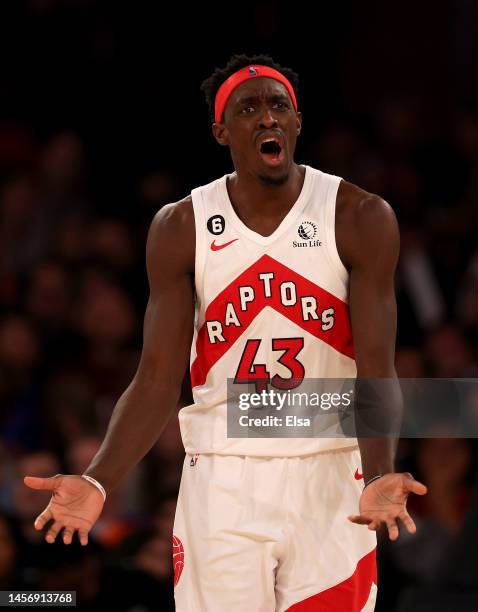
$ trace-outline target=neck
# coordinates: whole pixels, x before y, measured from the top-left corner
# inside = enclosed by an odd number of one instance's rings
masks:
[[[228,181],[227,185],[231,201],[236,209],[247,216],[249,212],[267,216],[280,215],[290,209],[299,196],[303,185],[305,174],[305,168],[293,163],[291,166],[287,180],[283,184],[277,185],[269,184],[247,172],[237,170]]]

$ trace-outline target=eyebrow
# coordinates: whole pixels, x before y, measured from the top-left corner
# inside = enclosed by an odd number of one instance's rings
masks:
[[[239,105],[249,104],[257,101],[261,98],[256,95],[254,96],[246,96],[239,99],[236,104]],[[287,102],[289,101],[288,97],[284,94],[274,94],[266,97],[270,101],[276,102],[283,101]]]

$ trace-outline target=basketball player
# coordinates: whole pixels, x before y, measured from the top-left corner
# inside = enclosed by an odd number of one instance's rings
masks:
[[[24,478],[29,487],[52,490],[52,501],[34,522],[38,530],[49,524],[45,538],[52,543],[61,530],[64,543],[69,544],[76,530],[83,545],[101,512],[105,496],[150,449],[176,407],[185,370],[189,360],[195,403],[180,410],[180,427],[186,453],[174,527],[176,609],[183,612],[257,612],[322,610],[353,612],[373,610],[376,596],[376,530],[384,524],[392,541],[399,536],[399,521],[412,534],[416,528],[405,507],[409,493],[424,494],[427,488],[407,473],[394,473],[394,441],[390,438],[228,438],[226,428],[226,379],[261,379],[281,388],[298,378],[394,377],[396,314],[393,279],[399,250],[399,235],[395,215],[386,201],[336,176],[294,162],[294,152],[303,121],[297,105],[297,75],[266,56],[233,56],[225,68],[214,72],[202,85],[212,113],[212,133],[220,145],[229,147],[235,171],[193,191],[189,197],[160,209],[152,223],[147,242],[147,267],[151,293],[144,321],[144,345],[137,373],[115,408],[102,446],[84,475],[57,475],[50,478]]]

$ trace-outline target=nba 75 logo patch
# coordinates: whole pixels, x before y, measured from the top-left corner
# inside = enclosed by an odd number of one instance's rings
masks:
[[[297,231],[299,236],[302,239],[299,241],[293,240],[293,247],[317,247],[322,246],[322,242],[317,238],[317,225],[310,221],[303,221],[299,226]]]

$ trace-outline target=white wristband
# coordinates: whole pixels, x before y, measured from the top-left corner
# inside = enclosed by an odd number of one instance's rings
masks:
[[[368,480],[364,485],[364,488],[374,481],[382,477],[384,475],[380,474],[378,474]]]
[[[97,488],[101,493],[104,499],[105,502],[106,498],[106,492],[104,488],[97,480],[92,477],[88,475],[83,474],[81,477],[87,480],[92,484],[97,487]]]

